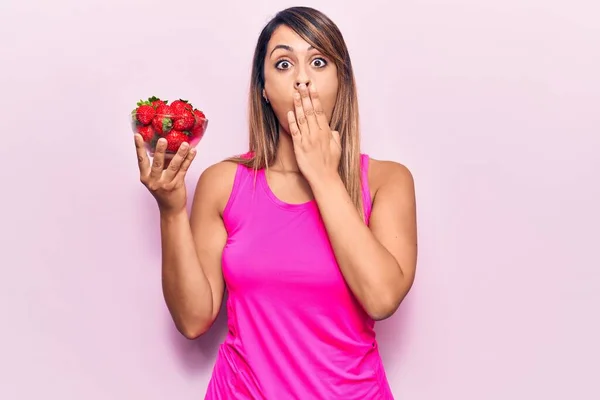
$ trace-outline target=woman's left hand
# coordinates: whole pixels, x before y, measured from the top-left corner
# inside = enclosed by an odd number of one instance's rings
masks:
[[[331,130],[314,84],[310,84],[310,90],[306,85],[301,84],[298,91],[294,95],[294,111],[288,112],[289,131],[292,138],[297,162],[300,170],[309,183],[314,184],[319,178],[330,178],[338,176],[338,168],[341,156],[341,145],[339,132]]]

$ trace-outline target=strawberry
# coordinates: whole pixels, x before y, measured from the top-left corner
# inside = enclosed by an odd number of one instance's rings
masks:
[[[174,114],[174,111],[170,105],[164,104],[162,104],[157,107],[156,112],[157,116],[159,114],[163,116],[165,116],[169,118],[172,118]]]
[[[175,113],[174,120],[173,128],[177,130],[183,131],[191,129],[194,125],[196,120],[194,115],[191,110],[186,109],[182,109],[179,113]]]
[[[155,135],[155,131],[151,124],[146,126],[142,126],[137,129],[137,132],[143,137],[144,141],[144,142],[148,143],[153,139]]]
[[[152,125],[158,134],[163,135],[167,134],[171,130],[173,126],[173,121],[172,119],[173,115],[173,111],[169,105],[159,105],[156,110],[156,115],[152,121]]]
[[[179,99],[172,102],[170,105],[175,115],[179,115],[185,110],[193,111],[193,106],[186,100]]]
[[[155,109],[150,103],[146,101],[141,100],[137,104],[138,107],[136,108],[135,113],[137,121],[143,125],[147,125],[151,123],[155,115]]]
[[[165,105],[169,102],[166,100],[162,100],[156,97],[157,96],[153,96],[149,98],[148,97],[148,102],[156,109],[161,105]]]
[[[167,140],[167,152],[171,152],[176,153],[182,143],[187,142],[189,143],[189,136],[185,132],[177,130],[171,130],[165,137]]]
[[[191,136],[195,138],[201,138],[203,135],[206,128],[206,123],[207,121],[204,113],[198,109],[194,109],[195,123],[191,131]]]
[[[167,138],[167,151],[172,152],[176,152],[182,143],[193,140],[192,145],[195,145],[198,139],[203,136],[208,122],[203,112],[194,108],[192,104],[187,100],[179,99],[174,101],[169,105],[167,100],[163,100],[153,95],[146,100],[141,100],[137,102],[137,106],[132,112],[132,125],[134,132],[139,133],[150,148],[155,148],[157,140],[161,137]]]
[[[195,108],[193,112],[196,117],[202,119],[206,119],[206,117],[204,113],[200,110],[196,109]]]

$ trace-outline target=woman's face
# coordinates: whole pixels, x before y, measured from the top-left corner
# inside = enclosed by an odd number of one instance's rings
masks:
[[[289,133],[289,126],[287,120],[287,113],[294,110],[293,101],[293,94],[297,91],[300,84],[316,85],[325,114],[330,122],[337,95],[338,87],[337,68],[333,62],[328,59],[287,26],[281,25],[274,32],[268,44],[264,68],[265,86],[263,94],[268,100],[284,130]]]

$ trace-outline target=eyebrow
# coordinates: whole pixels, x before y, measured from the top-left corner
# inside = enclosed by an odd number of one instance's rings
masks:
[[[283,49],[288,51],[290,52],[294,52],[294,50],[291,46],[283,44],[279,44],[274,47],[270,54],[271,57],[276,50],[281,49]],[[311,44],[307,49],[307,51],[309,51],[315,49]]]

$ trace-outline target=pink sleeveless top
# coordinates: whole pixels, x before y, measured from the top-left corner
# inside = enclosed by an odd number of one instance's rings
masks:
[[[240,165],[237,170],[231,195],[224,211],[224,223],[229,236],[222,257],[222,267],[227,289],[228,334],[219,350],[205,400],[292,400],[393,400],[381,360],[374,331],[374,322],[363,310],[347,286],[337,264],[315,200],[300,204],[288,204],[277,198],[267,184],[264,170],[257,171],[256,180],[252,170]],[[367,177],[368,155],[361,155],[362,189],[367,221],[371,211],[371,200]]]

